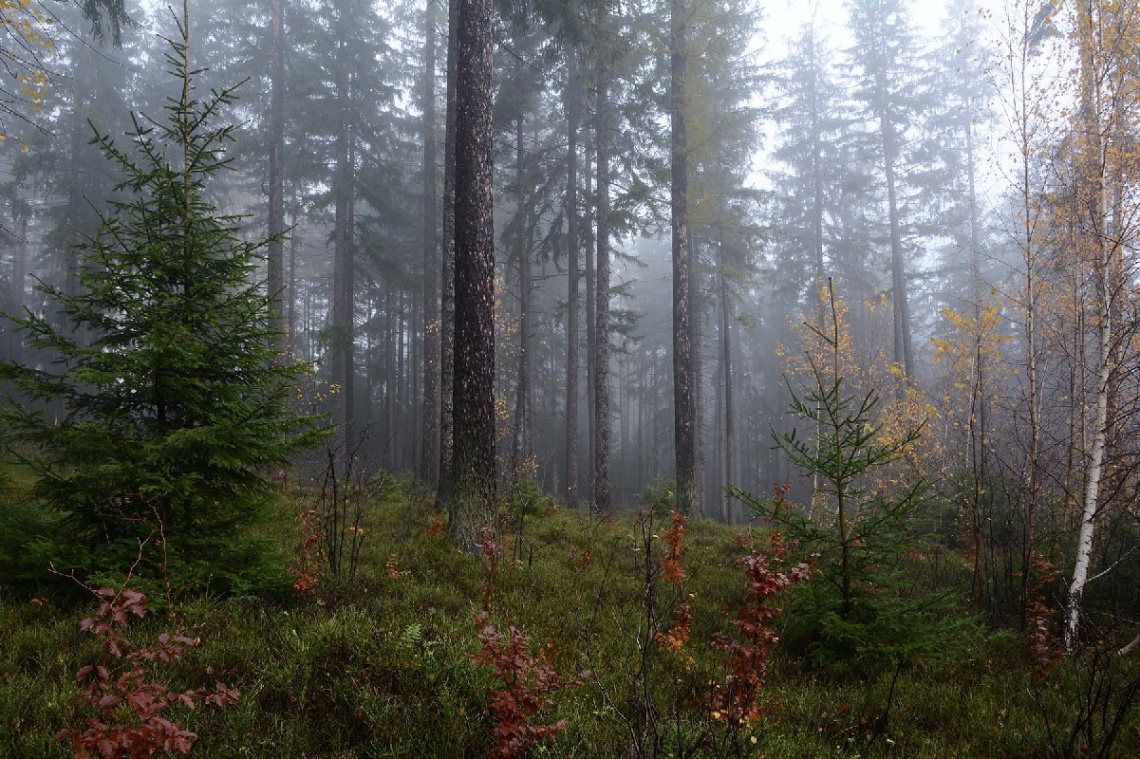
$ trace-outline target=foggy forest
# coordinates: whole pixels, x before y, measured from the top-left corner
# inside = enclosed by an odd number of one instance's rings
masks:
[[[1121,757],[1140,755],[1140,57],[1140,4],[1129,0],[375,0],[0,0],[0,757],[266,756]]]

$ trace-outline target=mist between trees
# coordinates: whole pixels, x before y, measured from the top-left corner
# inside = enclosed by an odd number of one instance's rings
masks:
[[[860,483],[884,491],[922,480],[934,488],[924,523],[969,562],[972,603],[998,621],[1027,624],[1041,561],[1061,569],[1050,603],[1065,610],[1064,641],[1075,645],[1086,584],[1106,573],[1097,607],[1119,616],[1137,608],[1138,362],[1136,253],[1140,172],[1140,15],[1130,2],[1013,0],[983,11],[963,0],[941,3],[936,34],[915,20],[935,7],[901,0],[847,0],[842,15],[787,29],[778,1],[765,9],[744,0],[501,2],[482,0],[209,2],[193,5],[189,34],[196,97],[241,83],[215,114],[226,132],[226,169],[203,178],[202,195],[248,241],[266,239],[265,258],[246,278],[272,303],[266,334],[279,357],[314,365],[298,392],[297,413],[328,413],[340,451],[355,451],[363,467],[413,471],[452,511],[451,537],[471,551],[495,497],[527,485],[572,506],[615,512],[639,507],[639,493],[665,483],[679,512],[738,524],[754,515],[742,492],[762,498],[787,481],[786,499],[817,520],[846,519],[817,473],[797,468],[778,439],[819,447],[820,421],[788,403],[814,384],[821,333],[834,328],[837,374],[858,397],[879,396],[864,418],[885,447],[901,445],[886,480]],[[161,67],[170,14],[152,4],[128,6],[121,26],[93,4],[99,35],[71,4],[26,19],[28,34],[4,37],[2,51],[19,54],[16,89],[2,90],[0,275],[5,309],[66,332],[73,326],[51,293],[80,298],[87,286],[79,251],[131,190],[122,163],[104,161],[95,134],[116,138],[131,130],[131,112],[161,117],[172,88]],[[13,364],[50,372],[60,352],[6,327],[0,348]],[[66,409],[50,403],[41,408],[63,421]]]

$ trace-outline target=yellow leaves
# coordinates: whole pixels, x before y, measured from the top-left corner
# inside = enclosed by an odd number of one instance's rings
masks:
[[[29,0],[0,0],[0,29],[16,39],[15,46],[22,49],[37,48],[45,53],[52,53],[56,47],[46,33],[46,29],[53,21],[47,13]],[[45,70],[34,69],[28,72],[13,68],[10,73],[14,76],[24,97],[32,107],[33,112],[39,112],[46,98],[48,91],[49,77]],[[10,59],[16,59],[15,53],[0,42],[0,52],[5,52]],[[24,153],[28,151],[28,146],[23,146]],[[35,59],[34,53],[29,58]]]

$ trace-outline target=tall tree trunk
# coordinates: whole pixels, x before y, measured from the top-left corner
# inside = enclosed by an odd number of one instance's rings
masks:
[[[518,478],[525,460],[531,454],[531,371],[529,347],[531,308],[531,282],[530,233],[527,208],[528,204],[528,192],[524,156],[524,122],[521,90],[518,94],[519,108],[516,115],[516,162],[517,200],[516,217],[517,232],[516,245],[516,259],[518,263],[520,296],[518,367],[518,374],[516,387],[515,430],[512,453],[513,477]]]
[[[694,478],[697,483],[695,513],[704,514],[704,506],[707,496],[706,468],[704,461],[704,383],[701,327],[703,300],[701,284],[700,254],[690,226],[689,231],[688,282],[689,296],[690,358],[692,365],[693,387],[693,410],[694,424],[693,437],[694,459]]]
[[[16,247],[13,264],[12,291],[9,305],[10,313],[23,317],[26,304],[25,288],[28,274],[28,224],[31,208],[23,201],[13,197],[13,215],[17,231]],[[9,360],[26,362],[26,357],[22,355],[24,343],[18,330],[7,329],[7,356]]]
[[[294,225],[290,236],[289,257],[289,282],[286,294],[287,310],[287,337],[290,344],[290,350],[297,350],[297,291],[296,287],[297,279],[297,258],[301,243],[300,229],[298,225],[298,213],[294,210],[293,219]]]
[[[674,422],[674,437],[677,481],[676,508],[679,513],[699,516],[696,474],[694,378],[691,356],[689,265],[690,254],[687,209],[688,170],[685,79],[687,62],[684,0],[671,0],[671,199],[672,225]]]
[[[596,215],[596,204],[590,203],[587,207],[587,228],[595,231],[589,240],[586,255],[586,314],[587,336],[587,388],[588,470],[589,496],[592,509],[595,491],[596,437],[596,382],[597,350],[596,319],[597,307],[596,284],[596,254],[597,236],[595,227]],[[591,172],[587,172],[587,195],[590,195],[593,176]],[[595,128],[593,152],[596,158],[596,130]]]
[[[438,484],[440,456],[440,341],[438,305],[438,242],[436,230],[436,114],[435,110],[436,0],[427,0],[425,28],[423,106],[424,120],[424,176],[423,180],[424,250],[423,295],[424,320],[423,439],[421,477],[433,490]]]
[[[400,350],[398,340],[398,318],[396,308],[396,291],[392,282],[386,280],[384,284],[385,294],[385,312],[384,323],[385,345],[385,410],[384,447],[387,466],[390,471],[397,470],[397,448],[399,416],[397,412],[398,362],[397,352]]]
[[[1097,330],[1097,356],[1092,447],[1089,453],[1082,512],[1072,579],[1069,586],[1063,638],[1066,650],[1072,651],[1078,644],[1083,595],[1091,564],[1097,520],[1103,508],[1101,490],[1111,425],[1110,400],[1112,396],[1114,327],[1116,280],[1109,228],[1106,138],[1104,132],[1103,72],[1109,67],[1103,57],[1108,54],[1100,46],[1107,13],[1095,0],[1083,0],[1077,4],[1077,33],[1080,58],[1080,118],[1083,134],[1077,158],[1077,200],[1080,213],[1087,214],[1086,226],[1078,241],[1081,247],[1094,251],[1092,271],[1095,290],[1095,322]]]
[[[611,276],[609,218],[609,125],[608,83],[605,72],[599,72],[597,103],[597,218],[596,319],[595,336],[596,344],[595,375],[595,440],[594,509],[607,512],[611,507],[609,469],[610,449],[610,388],[609,384],[610,344],[609,326],[610,308],[610,280]]]
[[[423,397],[422,399],[423,334],[421,318],[423,312],[417,289],[413,288],[406,294],[409,302],[408,316],[409,348],[408,376],[411,382],[410,403],[408,414],[411,425],[411,432],[407,454],[408,466],[417,472],[422,470],[420,456],[422,447]]]
[[[82,162],[84,143],[83,133],[87,126],[81,114],[81,95],[76,91],[74,121],[71,132],[69,153],[67,218],[64,222],[68,229],[68,244],[64,252],[64,290],[69,295],[77,295],[79,291],[78,274],[79,270],[78,245],[82,242],[84,231],[82,224],[84,201]]]
[[[494,528],[496,476],[494,395],[494,240],[492,178],[493,88],[492,0],[460,0],[456,82],[455,251],[454,474],[449,536],[463,551],[474,552],[483,532]]]
[[[577,150],[579,107],[577,52],[572,49],[569,54],[567,83],[564,97],[567,116],[567,185],[566,194],[568,281],[566,412],[566,502],[568,507],[576,508],[578,504],[578,467],[579,351],[579,295],[580,255],[578,233],[578,211],[577,184],[578,161]]]
[[[888,216],[891,253],[891,281],[893,301],[894,355],[895,362],[902,365],[906,380],[913,380],[914,373],[909,312],[909,306],[901,232],[901,220],[898,208],[896,171],[898,146],[893,124],[884,107],[878,113],[884,158],[888,200]],[[885,102],[887,87],[884,74],[880,72],[876,75],[877,98],[880,103]],[[900,383],[899,390],[900,396],[904,386]]]
[[[984,576],[982,540],[983,496],[986,489],[987,439],[987,413],[988,405],[985,392],[987,352],[983,343],[983,314],[982,305],[984,285],[981,273],[981,246],[980,223],[977,200],[972,100],[968,94],[972,88],[968,79],[963,86],[965,94],[961,100],[969,110],[966,116],[966,129],[968,203],[970,219],[970,265],[972,296],[974,313],[974,372],[968,421],[969,452],[972,481],[970,500],[973,553],[973,583],[979,612],[985,609],[987,584]],[[1025,558],[1023,565],[1023,610],[1030,586],[1033,522],[1033,510],[1030,509]]]
[[[725,432],[724,465],[725,484],[739,485],[738,458],[734,411],[734,394],[732,368],[732,346],[731,331],[732,321],[724,242],[719,245],[720,253],[720,281],[722,356],[722,380],[724,384],[724,428]]]
[[[445,154],[443,216],[442,283],[440,330],[440,437],[438,502],[450,508],[453,490],[454,429],[453,424],[454,394],[455,322],[455,176],[456,160],[457,84],[459,0],[449,0],[445,135]]]
[[[352,383],[354,358],[353,309],[353,293],[352,216],[354,171],[351,163],[352,149],[352,127],[349,119],[350,99],[348,65],[343,26],[348,20],[340,19],[340,38],[337,43],[338,65],[337,77],[339,124],[336,140],[337,165],[334,182],[334,264],[332,316],[332,366],[333,382],[337,387],[333,416],[333,420],[338,429],[340,454],[346,456],[354,437],[354,417]]]
[[[271,302],[271,317],[270,326],[274,333],[271,339],[278,352],[282,354],[286,351],[289,337],[286,330],[284,301],[285,293],[283,244],[284,226],[284,189],[282,160],[284,148],[284,90],[285,86],[283,49],[284,41],[283,0],[273,0],[272,33],[272,59],[270,81],[271,97],[268,193],[269,206],[268,210],[267,287]]]
[[[406,294],[402,288],[396,291],[397,315],[397,335],[396,340],[397,356],[395,388],[399,422],[396,427],[396,440],[397,468],[405,468],[407,459],[406,454],[407,441],[410,435],[410,414],[412,410],[408,401],[410,386],[406,369],[408,352],[410,351],[410,341],[407,328],[408,320],[405,306]]]
[[[715,378],[715,386],[716,390],[714,399],[716,406],[715,420],[716,426],[715,456],[716,462],[717,484],[715,499],[716,513],[722,521],[727,520],[728,508],[725,486],[728,479],[726,449],[727,445],[725,430],[724,399],[724,390],[725,386],[724,377],[725,372],[723,351],[717,350],[717,366]]]

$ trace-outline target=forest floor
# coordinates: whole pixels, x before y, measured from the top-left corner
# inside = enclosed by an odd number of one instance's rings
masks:
[[[530,638],[516,669],[535,692],[546,661],[567,686],[547,694],[552,704],[513,728],[564,722],[564,728],[531,747],[527,756],[616,757],[643,755],[785,757],[1062,757],[1080,713],[1079,667],[1061,660],[1049,675],[1038,676],[1022,636],[966,624],[963,640],[947,641],[949,655],[863,672],[814,671],[796,651],[775,646],[759,698],[763,715],[730,731],[710,704],[709,682],[725,677],[724,654],[711,645],[715,631],[728,636],[746,590],[744,570],[734,561],[768,545],[765,532],[695,521],[683,538],[683,594],[658,571],[668,551],[668,516],[608,519],[542,505],[507,534],[496,569],[479,557],[460,554],[441,533],[441,516],[411,487],[393,484],[367,506],[355,579],[325,577],[317,593],[305,597],[195,598],[131,621],[126,636],[146,646],[165,630],[201,640],[180,661],[148,665],[148,677],[180,690],[224,683],[242,693],[238,702],[225,706],[174,707],[165,715],[198,735],[192,757],[450,757],[487,755],[497,718],[488,693],[505,689],[487,667],[472,663],[481,648],[477,614],[489,606],[489,621],[502,630],[507,618]],[[68,757],[74,753],[54,739],[60,729],[82,727],[85,713],[75,702],[77,669],[101,659],[99,641],[77,624],[95,604],[50,591],[36,597],[0,589],[0,757]],[[281,502],[279,516],[263,530],[281,545],[282,565],[291,563],[299,542],[298,511],[316,506],[313,498],[297,490]],[[684,597],[691,603],[692,626],[676,652],[645,642],[673,629]],[[1121,729],[1112,756],[1140,756],[1140,724],[1133,712]],[[914,575],[960,578],[962,559],[948,551]],[[788,611],[769,623],[777,630],[788,621]],[[780,594],[773,605],[784,608],[793,600]]]

